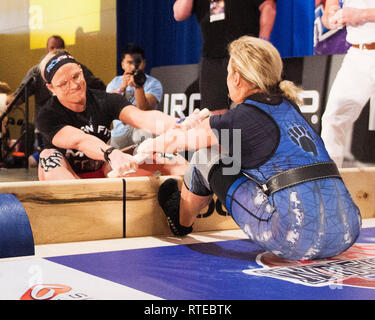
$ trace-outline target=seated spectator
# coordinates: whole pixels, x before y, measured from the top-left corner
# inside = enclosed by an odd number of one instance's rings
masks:
[[[0,117],[6,112],[7,108],[7,103],[9,100],[9,95],[11,92],[11,90],[8,84],[4,82],[0,81]],[[5,134],[6,130],[6,126],[7,118],[6,118],[2,121],[1,126],[0,136],[2,139]]]
[[[24,166],[24,154],[25,140],[23,135],[19,141],[15,139],[10,139],[10,135],[8,125],[15,121],[14,119],[5,117],[2,122],[0,134],[0,149],[2,164],[9,168],[15,167]],[[8,105],[13,99],[11,94],[11,90],[8,84],[0,81],[0,118],[8,109]],[[29,167],[36,167],[37,165],[38,154],[37,152],[30,156],[29,157]],[[25,125],[22,119],[17,120],[17,125],[22,125],[22,129],[21,132],[24,132]],[[30,124],[31,129],[31,133],[33,133],[33,125]],[[31,139],[32,141],[35,135],[31,134]],[[30,150],[34,149],[30,145]]]
[[[131,104],[136,106],[142,110],[150,110],[155,109],[161,100],[163,91],[161,82],[153,77],[144,73],[146,62],[143,49],[133,44],[128,44],[123,51],[121,58],[122,58],[121,66],[124,71],[123,75],[117,76],[108,84],[106,91],[110,93],[115,93],[123,95]],[[113,123],[113,129],[111,132],[111,140],[110,144],[115,147],[120,149],[140,142],[148,134],[141,130],[137,130],[130,126],[122,123],[121,121],[115,120]]]

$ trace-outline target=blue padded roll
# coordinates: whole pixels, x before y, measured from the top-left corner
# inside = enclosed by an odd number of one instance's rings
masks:
[[[10,194],[0,194],[0,258],[34,255],[35,252],[34,247],[34,241],[32,232],[28,217],[22,205],[14,195]]]

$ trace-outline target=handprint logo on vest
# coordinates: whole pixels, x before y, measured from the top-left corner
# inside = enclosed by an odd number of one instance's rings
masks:
[[[301,148],[306,152],[311,152],[314,156],[318,156],[317,148],[313,140],[315,140],[307,129],[300,125],[295,125],[288,130],[288,134],[290,138],[295,144]]]

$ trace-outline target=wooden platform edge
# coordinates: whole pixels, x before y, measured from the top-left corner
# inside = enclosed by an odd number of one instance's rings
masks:
[[[164,215],[157,201],[157,193],[160,185],[165,179],[173,177],[182,185],[182,176],[164,176],[160,177],[135,177],[123,179],[93,179],[85,180],[20,182],[8,183],[0,183],[0,193],[7,193],[14,194],[23,206],[29,218],[34,238],[35,244],[46,244],[98,240],[171,234]],[[211,206],[204,209],[194,227],[194,231],[210,231],[236,229],[237,226],[220,205],[218,212],[215,208],[219,208],[219,204],[215,201]],[[123,198],[124,190],[126,195],[125,202]]]
[[[0,193],[10,193],[15,195],[27,212],[33,232],[35,244],[46,244],[111,239],[127,237],[138,237],[158,235],[171,235],[163,213],[157,202],[157,192],[161,183],[166,179],[172,177],[178,180],[181,187],[182,181],[182,176],[163,176],[161,177],[135,177],[123,179],[98,179],[42,182],[38,181],[0,183]],[[353,199],[360,209],[362,218],[375,218],[375,168],[353,168],[340,170],[344,181]],[[214,231],[234,229],[238,228],[234,221],[227,215],[225,210],[216,197],[211,205],[202,211],[200,217],[194,225],[194,231]],[[122,199],[125,191],[126,200]]]
[[[368,167],[364,168],[344,168],[340,169],[340,173],[345,184],[353,200],[359,208],[363,219],[375,218],[375,167]]]

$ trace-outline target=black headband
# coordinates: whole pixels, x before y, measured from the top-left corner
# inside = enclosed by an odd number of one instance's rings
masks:
[[[78,64],[78,62],[67,52],[62,52],[57,54],[52,58],[49,61],[46,65],[44,72],[44,76],[47,83],[50,83],[58,69],[63,65],[67,63],[74,63]]]

